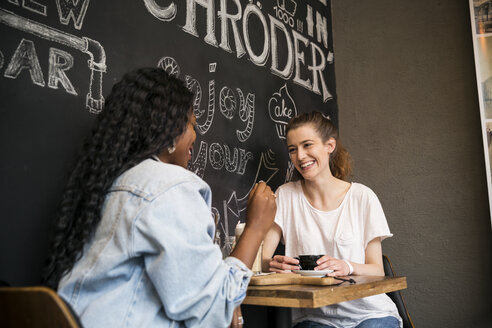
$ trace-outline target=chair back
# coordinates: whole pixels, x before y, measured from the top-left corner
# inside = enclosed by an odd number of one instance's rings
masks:
[[[52,289],[45,287],[0,287],[0,327],[6,328],[41,327],[80,328],[82,327],[78,318],[67,303]]]
[[[400,291],[395,291],[387,293],[387,294],[393,301],[396,305],[400,316],[403,322],[403,328],[415,328],[408,311],[403,296]],[[393,267],[389,259],[386,255],[383,255],[383,264],[385,275],[391,277],[395,276],[395,271],[394,273]]]

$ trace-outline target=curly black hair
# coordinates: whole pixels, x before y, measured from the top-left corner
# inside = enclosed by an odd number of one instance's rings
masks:
[[[50,253],[43,271],[43,284],[56,289],[61,278],[70,271],[75,263],[82,255],[83,246],[93,234],[101,218],[101,210],[107,191],[118,176],[143,160],[157,154],[166,147],[171,146],[176,138],[183,133],[188,122],[192,109],[193,94],[189,91],[181,80],[169,75],[161,68],[141,68],[128,73],[113,87],[102,112],[98,116],[90,137],[85,141],[82,152],[68,181],[57,215]]]

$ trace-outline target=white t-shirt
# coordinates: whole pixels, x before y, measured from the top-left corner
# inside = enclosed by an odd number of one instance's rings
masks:
[[[321,211],[313,207],[305,197],[300,181],[286,183],[276,190],[277,200],[277,210],[275,220],[282,230],[282,237],[285,244],[285,255],[292,257],[304,254],[322,254],[359,263],[365,263],[365,249],[368,243],[375,238],[385,239],[392,236],[389,229],[381,204],[373,191],[364,185],[357,183],[352,183],[340,206],[336,209],[331,211]],[[337,327],[354,327],[365,319],[393,316],[399,319],[402,325],[396,306],[386,294],[372,296],[314,309],[302,308],[292,309],[293,324],[307,320],[313,321]]]

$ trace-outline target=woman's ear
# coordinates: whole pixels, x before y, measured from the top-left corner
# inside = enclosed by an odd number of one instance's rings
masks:
[[[328,153],[331,154],[336,148],[336,142],[335,138],[331,137],[325,143],[325,148],[326,148]]]

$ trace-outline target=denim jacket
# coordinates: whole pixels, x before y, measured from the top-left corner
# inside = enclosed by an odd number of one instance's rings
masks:
[[[233,257],[223,258],[219,247],[213,243],[215,226],[211,213],[211,191],[208,185],[193,173],[181,167],[148,159],[125,172],[115,181],[106,198],[102,210],[102,218],[93,236],[84,248],[83,254],[71,271],[59,282],[58,293],[73,306],[85,327],[227,327],[231,321],[233,310],[243,301],[252,272],[241,261]]]

